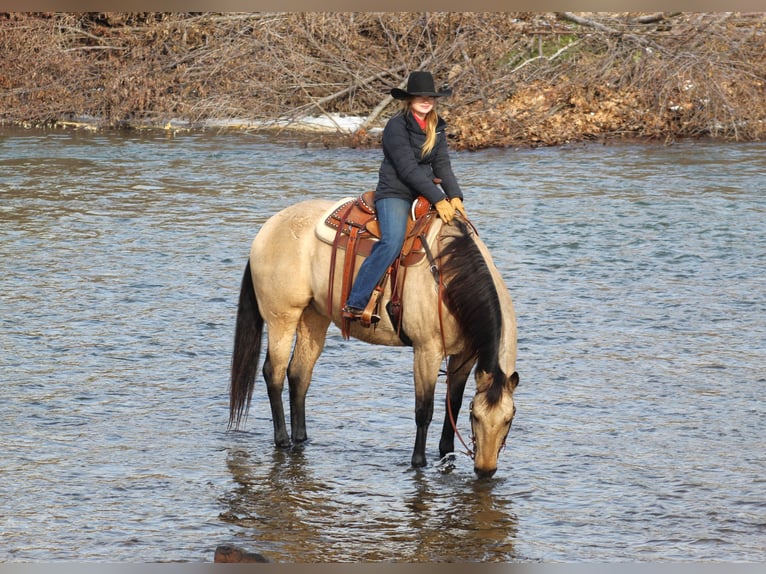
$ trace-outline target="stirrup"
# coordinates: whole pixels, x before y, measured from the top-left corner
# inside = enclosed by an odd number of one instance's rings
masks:
[[[341,314],[344,319],[351,321],[358,320],[363,327],[367,327],[380,321],[380,317],[378,314],[372,313],[368,319],[365,318],[364,310],[347,306],[342,309]]]
[[[380,316],[374,313],[370,315],[369,319],[365,319],[365,310],[345,305],[342,310],[341,314],[343,318],[351,321],[358,320],[363,327],[367,327],[380,321]]]

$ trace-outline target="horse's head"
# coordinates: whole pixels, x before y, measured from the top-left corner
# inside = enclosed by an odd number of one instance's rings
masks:
[[[516,411],[513,395],[519,381],[518,373],[514,372],[504,382],[502,386],[492,382],[492,375],[483,372],[477,371],[476,376],[477,391],[471,404],[470,418],[474,443],[474,472],[481,478],[493,476],[497,469],[498,455],[504,446]]]

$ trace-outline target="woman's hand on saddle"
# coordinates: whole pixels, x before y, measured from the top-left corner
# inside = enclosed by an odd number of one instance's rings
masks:
[[[451,203],[446,199],[444,199],[433,205],[437,211],[439,216],[445,224],[449,224],[455,216],[455,209]]]
[[[450,203],[455,210],[456,211],[461,213],[463,217],[468,218],[462,201],[460,197],[455,197],[450,199]]]

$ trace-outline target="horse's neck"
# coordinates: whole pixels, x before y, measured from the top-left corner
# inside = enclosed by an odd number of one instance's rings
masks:
[[[502,368],[509,374],[515,370],[515,366],[517,355],[517,325],[515,311],[512,299],[507,287],[499,271],[490,263],[493,277],[495,280],[501,307],[502,319],[502,325],[501,342],[499,354],[499,361]]]
[[[517,322],[512,298],[506,284],[487,247],[475,232],[473,237],[484,257],[494,282],[501,308],[502,324],[501,341],[499,355],[499,362],[504,371],[509,373],[514,371],[517,352]]]

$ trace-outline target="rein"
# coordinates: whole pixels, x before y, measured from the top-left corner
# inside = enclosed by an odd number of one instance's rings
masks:
[[[443,356],[447,362],[447,366],[445,370],[447,387],[447,399],[446,399],[448,415],[454,432],[465,449],[462,453],[473,459],[475,458],[475,451],[469,447],[458,430],[451,406],[450,377],[449,362],[447,358],[446,343],[443,322],[443,305],[444,283],[440,267],[437,264],[429,247],[424,234],[420,236],[430,267],[431,272],[438,287],[438,310],[439,326],[442,342]],[[475,446],[475,436],[472,429],[471,443]],[[441,232],[437,238],[437,242],[441,240]],[[473,402],[471,402],[470,410],[473,406]]]

